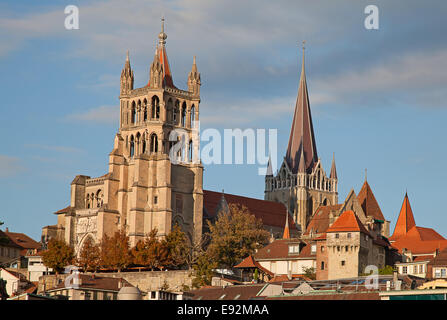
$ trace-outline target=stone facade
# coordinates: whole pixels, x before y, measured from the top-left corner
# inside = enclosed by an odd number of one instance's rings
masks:
[[[180,90],[174,86],[167,58],[165,45],[167,37],[162,28],[154,59],[150,67],[150,78],[148,84],[141,88],[134,89],[134,77],[128,54],[121,76],[120,97],[120,123],[118,132],[115,137],[113,150],[109,155],[109,164],[108,173],[96,178],[80,175],[76,176],[71,185],[70,206],[57,212],[57,225],[43,228],[42,237],[44,242],[53,237],[63,239],[79,253],[85,240],[89,237],[99,243],[105,235],[109,236],[119,230],[125,230],[130,239],[130,245],[133,246],[153,229],[157,227],[158,235],[162,237],[169,233],[174,223],[179,224],[191,242],[200,240],[202,233],[203,201],[203,167],[200,161],[195,161],[198,155],[197,122],[199,118],[200,90],[200,78],[194,58],[193,66],[187,80],[188,90]]]

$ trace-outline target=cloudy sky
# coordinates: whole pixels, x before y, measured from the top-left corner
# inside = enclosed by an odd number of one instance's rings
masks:
[[[107,171],[108,158],[118,126],[119,77],[128,49],[135,76],[135,88],[146,85],[162,16],[166,19],[167,49],[175,86],[184,89],[194,54],[202,77],[201,129],[257,128],[278,129],[278,161],[285,155],[298,85],[301,62],[301,42],[306,39],[306,71],[318,151],[327,172],[334,152],[339,176],[339,197],[342,202],[351,188],[358,192],[365,178],[365,173],[386,218],[392,222],[391,233],[407,189],[418,226],[432,227],[447,237],[447,214],[443,200],[447,191],[445,160],[446,156],[447,82],[446,4],[441,1],[374,0],[379,9],[379,30],[368,30],[364,28],[365,8],[372,1],[270,1],[266,0],[246,1],[173,0],[169,1],[27,1],[1,1],[0,8],[0,85],[2,97],[0,107],[1,134],[0,163],[0,218],[11,231],[24,232],[39,240],[42,226],[56,223],[54,212],[69,204],[70,184],[76,174],[98,177]],[[258,175],[258,165],[222,165],[205,166],[204,188],[263,199],[264,178]],[[64,9],[68,5],[78,5],[80,15],[79,30],[66,30]]]

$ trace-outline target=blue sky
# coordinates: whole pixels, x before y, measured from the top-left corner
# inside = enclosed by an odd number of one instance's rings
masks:
[[[76,174],[99,176],[106,172],[108,159],[118,127],[119,78],[128,48],[135,77],[135,88],[147,84],[149,67],[153,57],[162,14],[166,17],[167,50],[175,85],[184,89],[194,54],[202,77],[201,128],[270,128],[278,130],[278,160],[285,155],[298,86],[301,57],[300,43],[306,39],[306,70],[318,152],[328,172],[334,151],[339,175],[339,200],[343,200],[352,187],[358,193],[367,168],[369,182],[386,218],[392,222],[391,233],[407,189],[417,225],[434,228],[443,235],[447,236],[447,217],[444,207],[446,172],[445,120],[447,115],[447,45],[445,40],[447,5],[440,1],[374,1],[379,9],[379,30],[366,30],[364,9],[370,1],[214,1],[199,0],[147,1],[3,1],[0,5],[0,91],[2,95],[0,107],[0,195],[1,205],[0,218],[11,231],[24,232],[38,240],[43,226],[57,223],[54,212],[69,204],[70,183]],[[204,188],[259,198],[263,198],[264,178],[257,175],[258,165],[211,165],[205,167]],[[64,7],[71,4],[78,5],[80,12],[80,30],[64,29]]]

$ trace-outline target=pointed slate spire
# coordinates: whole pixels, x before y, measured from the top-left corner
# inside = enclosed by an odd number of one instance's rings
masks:
[[[409,200],[407,193],[406,192],[404,199],[395,228],[393,234],[390,238],[390,240],[396,240],[401,237],[406,235],[410,229],[416,226],[414,217]]]
[[[293,120],[289,140],[286,156],[286,160],[293,173],[297,173],[300,162],[299,159],[301,150],[303,151],[305,163],[301,166],[304,166],[306,172],[310,171],[318,160],[311,114],[305,71],[304,50],[304,44],[303,47],[303,55],[301,75]]]
[[[333,157],[332,164],[330,174],[330,178],[335,179],[337,179],[337,174],[335,162],[335,154],[334,152]]]
[[[222,195],[220,200],[216,208],[215,213],[216,217],[219,214],[230,214],[230,210],[227,202],[224,195],[224,190],[222,190]]]

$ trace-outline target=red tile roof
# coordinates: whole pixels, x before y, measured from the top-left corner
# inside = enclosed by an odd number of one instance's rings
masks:
[[[416,239],[408,239],[407,237],[403,237],[393,243],[392,246],[397,249],[402,253],[402,249],[406,249],[410,251],[414,254],[427,254],[434,253],[437,249],[442,250],[447,247],[447,240],[433,240],[423,241]]]
[[[331,212],[336,213],[342,208],[342,204],[336,204],[338,205],[322,206],[318,207],[315,213],[312,217],[304,234],[305,235],[309,235],[312,230],[316,234],[325,233],[329,227],[330,221],[329,216]]]
[[[370,216],[376,219],[384,221],[385,219],[383,215],[379,205],[367,181],[365,181],[357,197],[358,200],[366,216]]]
[[[412,228],[416,226],[414,217],[409,200],[408,196],[406,193],[401,208],[395,228],[393,234],[389,239],[392,241],[394,241],[406,235]]]
[[[447,245],[445,248],[438,253],[436,257],[432,258],[432,259],[428,264],[432,266],[447,266]]]
[[[268,275],[273,276],[274,274],[269,270],[261,266],[258,262],[254,260],[254,259],[251,255],[241,261],[238,265],[234,266],[234,268],[256,268]]]
[[[255,215],[255,217],[262,220],[264,226],[277,227],[283,229],[285,225],[286,207],[281,203],[251,198],[225,193],[224,198],[228,204],[239,204],[247,207],[251,214]],[[203,204],[206,217],[210,218],[215,217],[217,208],[222,197],[222,193],[207,190],[203,190],[204,194]],[[292,217],[287,214],[289,221],[289,227],[291,231],[298,231]]]
[[[369,235],[369,233],[366,229],[353,211],[349,210],[342,213],[332,225],[327,229],[327,233],[332,232],[361,232],[365,234]]]
[[[8,231],[4,233],[17,245],[25,249],[41,249],[41,244],[28,236],[26,234],[22,233],[10,232]]]
[[[299,254],[297,253],[289,253],[289,244],[293,244],[300,245],[305,244],[299,240],[295,239],[280,239],[274,241],[266,246],[258,250],[258,252],[254,254],[254,259],[257,261],[265,259],[284,259],[303,258],[308,257],[306,250],[311,250],[308,248],[304,247]],[[303,256],[300,255],[304,250]]]

